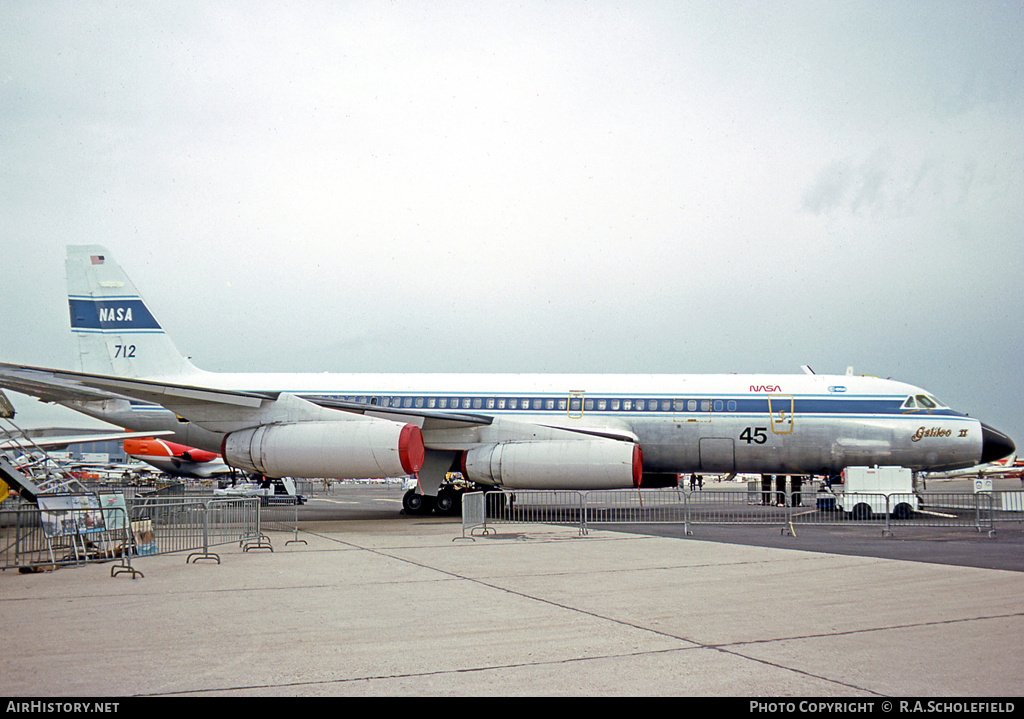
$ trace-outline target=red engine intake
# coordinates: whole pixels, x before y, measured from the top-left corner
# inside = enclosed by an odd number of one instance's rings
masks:
[[[407,474],[414,474],[420,470],[425,459],[425,446],[420,428],[415,425],[407,424],[402,428],[399,438],[398,450],[401,464]]]

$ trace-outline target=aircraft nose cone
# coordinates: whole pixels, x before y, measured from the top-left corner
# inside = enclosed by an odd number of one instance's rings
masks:
[[[1014,443],[1008,436],[997,430],[983,423],[982,422],[983,445],[981,463],[985,464],[1005,457],[1015,452],[1016,448]]]

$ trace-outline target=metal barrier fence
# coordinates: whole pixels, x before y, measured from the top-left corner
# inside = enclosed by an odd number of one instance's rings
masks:
[[[209,551],[210,547],[237,542],[247,550],[255,548],[270,548],[260,530],[260,510],[258,498],[247,497],[150,497],[133,499],[129,508],[139,555],[189,551],[187,562],[210,559],[220,562],[219,556]]]
[[[485,492],[471,492],[463,495],[461,503],[462,527],[462,537],[456,539],[472,538],[476,530],[480,529],[485,534],[490,534],[494,532],[487,527]]]
[[[299,504],[284,505],[266,504],[261,502],[259,511],[261,527],[268,530],[287,532],[292,532],[293,537],[285,542],[285,546],[296,543],[307,544],[306,540],[299,538]]]
[[[48,570],[94,562],[117,561],[111,570],[111,577],[130,572],[133,578],[142,574],[130,564],[135,551],[128,511],[122,502],[119,506],[58,506],[54,503],[47,507],[29,505],[0,509],[0,569],[13,568],[35,570],[44,569]]]
[[[932,527],[965,528],[994,535],[997,522],[1024,522],[1024,491],[971,493],[922,492],[909,494],[842,494],[737,490],[686,491],[674,489],[577,491],[555,490],[524,490],[487,492],[483,497],[483,521],[467,520],[464,512],[463,533],[494,524],[537,522],[575,526],[584,534],[592,525],[669,523],[684,525],[689,534],[693,525],[770,525],[794,530],[798,526],[824,526],[847,525],[876,526],[889,535],[894,528]],[[462,501],[475,509],[473,494],[466,494]]]
[[[112,577],[124,571],[137,576],[142,574],[131,566],[131,557],[189,551],[186,562],[221,559],[209,548],[237,541],[245,550],[271,548],[260,530],[260,509],[258,498],[232,497],[140,497],[126,500],[122,495],[56,495],[39,497],[39,506],[26,504],[0,510],[0,568],[48,568],[118,559],[121,565],[112,569]]]

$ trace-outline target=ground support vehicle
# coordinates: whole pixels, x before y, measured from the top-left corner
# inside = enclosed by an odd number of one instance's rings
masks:
[[[842,474],[842,491],[832,490],[835,497],[835,508],[851,515],[853,519],[867,519],[874,515],[888,515],[896,519],[908,519],[921,507],[914,486],[913,470],[902,467],[847,467]]]

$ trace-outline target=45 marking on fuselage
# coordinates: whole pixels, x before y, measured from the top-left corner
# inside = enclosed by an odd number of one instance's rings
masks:
[[[738,438],[744,441],[749,445],[750,443],[763,444],[767,441],[767,427],[748,427],[743,430]]]

